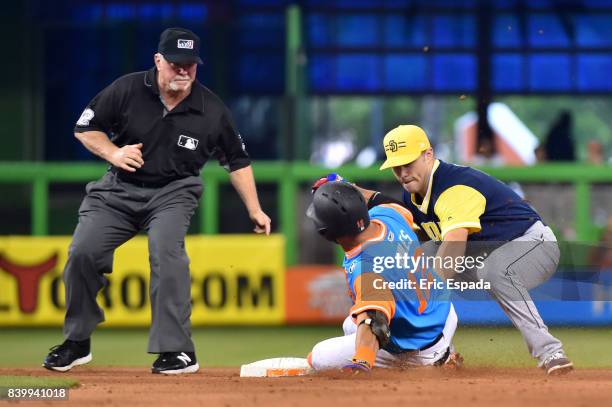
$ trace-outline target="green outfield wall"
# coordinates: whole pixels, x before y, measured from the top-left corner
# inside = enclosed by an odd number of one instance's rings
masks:
[[[506,167],[502,168],[484,167],[479,169],[503,181],[512,181],[528,183],[563,184],[575,190],[575,203],[573,216],[576,233],[576,240],[586,242],[595,241],[598,236],[598,231],[591,218],[591,197],[592,185],[612,183],[612,167],[568,164],[548,164],[531,167]],[[49,210],[49,184],[54,183],[64,183],[87,182],[100,178],[106,169],[105,165],[97,163],[51,163],[29,162],[0,162],[0,184],[30,184],[32,189],[31,200],[32,235],[43,236],[48,234]],[[258,183],[274,183],[278,185],[277,203],[279,216],[278,224],[286,239],[286,259],[288,266],[297,262],[297,243],[296,206],[299,188],[303,188],[317,178],[325,175],[331,170],[304,162],[259,162],[252,165]],[[218,219],[220,190],[221,185],[229,182],[228,174],[220,167],[211,165],[205,168],[202,175],[206,190],[200,210],[199,231],[204,234],[217,234],[219,229]],[[392,174],[387,171],[379,171],[377,166],[365,169],[350,165],[334,170],[352,181],[358,182],[379,181],[392,181]]]

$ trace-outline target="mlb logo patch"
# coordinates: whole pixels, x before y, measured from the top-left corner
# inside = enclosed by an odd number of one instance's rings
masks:
[[[365,229],[365,221],[363,219],[359,219],[356,223],[357,227],[359,230],[360,231],[364,231]]]
[[[79,126],[89,126],[91,120],[95,115],[94,111],[90,108],[86,108],[82,113],[80,117],[77,122],[78,127]]]
[[[352,274],[355,268],[356,264],[356,262],[352,262],[349,267],[348,269],[348,273],[351,274]]]
[[[184,135],[180,135],[178,141],[178,146],[188,149],[192,150],[196,150],[199,140]]]
[[[182,49],[193,49],[194,43],[194,41],[192,40],[182,39],[178,39],[177,42],[177,48]]]
[[[246,147],[244,142],[240,134],[237,135],[239,136],[237,136],[240,141],[243,151],[246,152]]]

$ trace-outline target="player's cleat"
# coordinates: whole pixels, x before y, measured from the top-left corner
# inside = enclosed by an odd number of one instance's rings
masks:
[[[340,369],[344,373],[351,373],[353,376],[370,373],[372,369],[370,363],[364,360],[358,360],[353,358],[351,363],[344,366]]]
[[[456,352],[451,352],[448,357],[447,359],[442,366],[444,369],[457,370],[462,369],[463,367],[464,358],[458,353]]]
[[[55,346],[50,349],[51,351],[45,359],[42,366],[50,370],[64,372],[69,370],[75,366],[82,365],[88,363],[92,360],[92,355],[90,351],[90,339],[82,341],[76,341],[66,340],[60,345]]]
[[[545,370],[548,375],[561,375],[566,374],[573,370],[573,364],[565,355],[562,351],[559,351],[550,356],[542,363],[541,367]]]
[[[156,361],[153,364],[152,369],[152,373],[171,374],[195,373],[200,369],[194,352],[165,352],[160,354]]]

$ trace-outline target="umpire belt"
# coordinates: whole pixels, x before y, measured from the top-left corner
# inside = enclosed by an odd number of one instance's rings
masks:
[[[127,176],[119,170],[114,167],[110,171],[115,174],[118,179],[122,182],[126,183],[142,188],[149,188],[154,189],[161,188],[167,185],[171,182],[176,180],[176,178],[170,179],[166,179],[162,181],[145,182],[138,180],[132,179]]]

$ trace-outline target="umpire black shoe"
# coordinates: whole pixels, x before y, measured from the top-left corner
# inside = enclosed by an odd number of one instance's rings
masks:
[[[89,363],[92,359],[92,355],[90,351],[90,339],[82,341],[76,341],[66,340],[61,345],[57,345],[51,348],[51,352],[48,354],[43,363],[43,367],[51,370],[63,372],[70,370],[72,367]]]
[[[542,367],[548,375],[561,375],[566,374],[573,370],[573,364],[565,355],[562,351],[559,351],[550,356],[543,362]]]
[[[160,354],[152,366],[152,373],[171,374],[195,373],[200,369],[194,352],[165,352]]]

